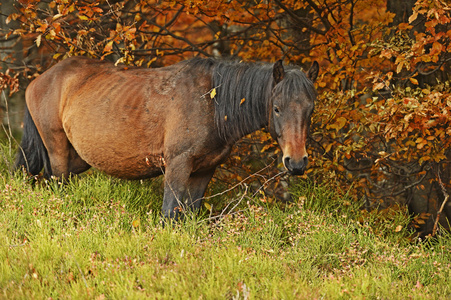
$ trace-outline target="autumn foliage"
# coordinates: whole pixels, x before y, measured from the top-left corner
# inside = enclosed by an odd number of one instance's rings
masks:
[[[275,61],[279,59],[308,68],[313,60],[320,62],[321,70],[316,84],[319,92],[310,139],[310,166],[307,175],[314,180],[332,182],[343,191],[350,193],[368,209],[382,209],[395,204],[407,205],[412,213],[422,213],[416,219],[416,226],[435,220],[438,209],[451,188],[450,148],[451,126],[451,93],[450,80],[451,50],[451,5],[445,0],[419,0],[406,10],[398,10],[392,0],[326,0],[222,1],[188,0],[166,1],[141,0],[103,1],[60,0],[47,2],[36,0],[20,0],[14,3],[14,10],[5,21],[8,27],[2,31],[4,40],[15,40],[23,44],[23,63],[12,55],[2,57],[11,71],[2,70],[2,77],[24,75],[23,85],[58,61],[70,56],[83,55],[116,62],[147,67],[159,67],[198,55],[249,61]],[[234,178],[241,180],[245,175],[260,169],[273,160],[279,150],[263,130],[240,143],[224,171],[216,179]],[[265,177],[254,176],[262,183],[279,171],[275,168],[265,168]],[[445,207],[442,217],[451,218],[451,209]]]

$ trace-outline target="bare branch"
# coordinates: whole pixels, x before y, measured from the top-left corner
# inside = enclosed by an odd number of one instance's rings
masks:
[[[445,198],[444,199],[438,211],[437,210],[437,215],[435,220],[432,232],[432,236],[435,236],[437,232],[439,221],[444,208],[449,198],[449,194],[448,194],[444,185],[441,179],[440,172],[440,170],[438,170],[437,174],[438,182],[440,186],[442,192]]]
[[[325,35],[327,32],[327,30],[321,30],[312,26],[312,25],[306,22],[301,18],[300,18],[290,9],[286,6],[279,0],[275,0],[275,1],[279,7],[280,7],[289,15],[294,19],[305,27],[314,32],[321,35]],[[327,25],[328,24],[327,28],[330,28],[330,25],[326,18]],[[321,19],[325,25],[323,18],[321,18]],[[318,9],[314,10],[318,11]],[[317,8],[316,5],[314,6]]]

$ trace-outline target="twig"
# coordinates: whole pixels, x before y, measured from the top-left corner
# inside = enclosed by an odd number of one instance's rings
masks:
[[[256,172],[250,175],[239,182],[230,188],[228,189],[213,195],[206,197],[202,198],[203,200],[208,199],[216,197],[224,194],[244,184],[245,186],[245,182],[252,177],[261,176],[260,173],[262,172],[271,166],[275,160],[273,160],[273,161],[263,168]],[[264,184],[268,182],[268,180],[264,182]]]
[[[26,245],[28,243],[25,242],[21,244],[12,244],[8,245],[8,247],[13,248],[18,247],[22,247]]]
[[[274,180],[279,177],[283,176],[288,173],[286,172],[288,171],[282,171],[277,174],[266,180],[260,187],[253,195],[254,196],[261,190],[270,182]]]
[[[8,167],[10,175],[14,171],[10,165],[10,161],[8,157],[11,157],[13,149],[12,148],[12,143],[13,141],[20,146],[18,151],[22,151],[26,163],[27,171],[28,169],[28,162],[24,152],[22,148],[14,137],[12,131],[12,127],[10,122],[10,118],[8,101],[5,94],[5,92],[3,89],[2,93],[5,103],[5,108],[7,124],[7,128],[4,124],[1,125],[3,130],[5,133],[8,139],[8,149],[9,151],[8,156],[2,155],[5,162]]]
[[[172,187],[172,186],[169,181],[168,182],[165,178],[165,182],[170,189],[179,206],[180,209],[184,209],[184,205],[182,201],[181,200],[183,199],[179,199],[179,198],[176,192]],[[166,178],[165,172],[165,168],[164,167],[166,164],[162,155],[159,160],[159,166],[162,173],[164,177]],[[149,165],[148,161],[147,164]],[[147,161],[147,156],[146,159]]]
[[[85,277],[79,264],[77,260],[73,254],[73,258],[75,262],[81,276],[83,280],[84,284],[87,290],[89,287]]]
[[[9,149],[11,153],[11,144],[12,134],[10,120],[9,112],[9,108],[8,101],[6,97],[5,92],[6,91],[2,90],[2,95],[5,101],[5,108],[7,124],[7,128],[6,129],[3,125],[3,128],[8,138],[9,144]]]
[[[237,200],[237,202],[229,211],[229,213],[234,211],[233,210],[242,202],[242,201],[247,193],[248,189],[248,186],[246,185],[245,184],[246,188],[246,189],[242,196],[240,198],[238,202]],[[224,215],[225,209],[221,212],[220,216]]]
[[[227,211],[228,207],[234,202],[232,201],[223,209],[219,215],[213,216],[212,217],[212,213],[213,209],[211,209],[210,214],[210,216],[206,219],[199,221],[199,223],[204,222],[212,221],[213,220],[223,218],[225,214],[229,215],[233,215],[237,213],[242,211],[242,210],[235,212],[232,211],[242,202],[242,201],[247,194],[248,190],[248,186],[246,184],[246,189],[242,196],[239,198],[237,202],[231,209]]]
[[[432,236],[435,236],[437,232],[439,221],[441,214],[449,198],[449,194],[448,194],[444,185],[441,179],[440,174],[440,170],[438,170],[437,173],[438,181],[441,188],[442,192],[445,197],[442,203],[440,208],[437,212],[437,214],[433,229],[432,234]]]
[[[231,215],[236,213],[233,213],[234,209],[241,203],[244,198],[248,193],[249,186],[245,183],[243,182],[248,179],[258,175],[261,172],[270,166],[272,163],[262,169],[246,178],[227,190],[208,197],[204,197],[203,199],[211,198],[216,196],[221,195],[235,188],[240,185],[244,185],[245,186],[245,190],[243,194],[238,200],[236,204],[229,210],[227,211],[228,207],[232,205],[233,201],[232,201],[222,210],[220,214],[215,216],[211,216],[212,209],[210,212],[210,217],[203,221],[212,221],[212,220],[224,217],[224,214]],[[274,180],[278,177],[285,175],[288,171],[282,171],[268,179],[266,179],[264,183],[261,186],[256,192],[252,194],[252,197],[256,197],[254,196],[261,190],[270,182]]]

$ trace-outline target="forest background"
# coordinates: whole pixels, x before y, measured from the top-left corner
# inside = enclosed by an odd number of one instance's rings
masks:
[[[321,0],[213,1],[191,0],[167,1],[140,0],[106,1],[61,0],[53,1],[25,0],[5,0],[0,5],[0,85],[1,97],[0,116],[3,120],[4,138],[19,137],[24,100],[23,93],[28,83],[57,62],[69,56],[82,55],[124,64],[146,67],[161,67],[196,56],[252,61],[273,62],[280,59],[307,69],[314,60],[320,62],[320,74],[316,84],[318,94],[309,141],[310,166],[305,176],[317,182],[330,184],[362,203],[362,209],[377,210],[387,214],[399,209],[415,215],[412,225],[424,234],[431,234],[436,219],[447,229],[451,218],[451,202],[447,201],[451,188],[450,148],[451,96],[450,78],[451,56],[451,4],[445,0]],[[247,137],[237,145],[233,155],[215,176],[214,181],[227,188],[258,172],[258,176],[251,176],[252,183],[258,190],[263,183],[268,201],[283,197],[287,181],[299,180],[281,176],[277,145],[264,130]]]

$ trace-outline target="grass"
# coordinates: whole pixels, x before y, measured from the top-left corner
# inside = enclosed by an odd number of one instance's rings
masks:
[[[445,232],[438,238],[421,242],[413,241],[407,227],[408,221],[402,208],[384,216],[363,212],[342,193],[329,186],[323,186],[304,179],[292,188],[294,202],[290,204],[272,204],[260,197],[249,197],[239,190],[236,197],[243,200],[233,213],[211,220],[206,209],[201,216],[188,216],[184,222],[165,227],[161,226],[159,215],[162,199],[161,179],[150,181],[123,181],[94,172],[72,179],[67,185],[37,183],[33,185],[21,174],[12,175],[6,170],[11,158],[5,145],[2,151],[3,162],[0,168],[0,298],[15,299],[236,299],[449,299],[451,295],[451,236]]]

